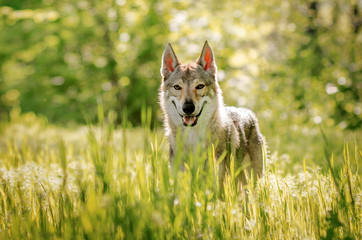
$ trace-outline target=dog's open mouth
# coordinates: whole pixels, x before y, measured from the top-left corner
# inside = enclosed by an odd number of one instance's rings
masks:
[[[197,118],[194,116],[183,116],[183,121],[185,126],[189,125],[194,126],[193,124],[197,125],[196,124],[197,122]]]
[[[203,110],[205,105],[206,105],[206,100],[203,104],[203,105],[200,111],[196,116],[188,115],[183,116],[180,114],[179,114],[182,118],[184,127],[185,126],[189,126],[193,127],[196,126],[198,119],[200,116]],[[177,109],[176,105],[174,101],[171,102],[175,105],[176,111]]]

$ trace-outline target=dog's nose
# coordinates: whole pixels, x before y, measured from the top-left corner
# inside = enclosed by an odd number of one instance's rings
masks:
[[[185,102],[182,107],[183,110],[185,114],[192,114],[194,112],[195,108],[195,106],[192,101],[190,102]]]

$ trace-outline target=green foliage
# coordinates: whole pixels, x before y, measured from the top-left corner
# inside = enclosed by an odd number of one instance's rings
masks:
[[[290,123],[312,125],[321,121],[329,127],[338,125],[342,129],[357,129],[361,127],[362,106],[361,101],[362,57],[361,42],[361,1],[291,1],[287,0],[257,1],[173,1],[129,1],[121,0],[111,1],[78,0],[56,1],[52,0],[34,1],[6,1],[1,2],[0,11],[0,115],[3,119],[14,106],[20,106],[25,113],[29,111],[46,115],[51,122],[78,123],[96,119],[97,98],[102,97],[105,110],[113,109],[118,113],[117,120],[121,123],[121,113],[126,105],[129,119],[136,125],[140,124],[141,107],[146,104],[153,107],[153,113],[159,112],[157,105],[157,91],[160,79],[159,72],[161,54],[166,43],[171,41],[181,60],[190,61],[197,58],[204,40],[208,39],[215,51],[221,84],[226,96],[226,103],[252,108],[266,123],[265,128],[288,126],[292,127]],[[154,114],[153,122],[157,122],[161,114]]]
[[[99,108],[99,125],[78,129],[66,129],[53,126],[29,113],[22,115],[12,112],[11,122],[2,122],[0,126],[3,133],[0,137],[0,193],[0,239],[192,239],[196,238],[209,239],[355,239],[361,238],[362,194],[361,177],[358,164],[362,157],[358,145],[345,145],[342,167],[335,166],[336,157],[331,155],[329,139],[326,139],[326,149],[330,166],[329,171],[322,172],[314,167],[310,167],[300,159],[292,163],[297,170],[291,174],[284,164],[285,159],[277,157],[268,163],[265,177],[255,185],[252,181],[242,189],[234,182],[238,171],[231,166],[230,171],[225,180],[222,193],[217,181],[218,169],[212,148],[206,149],[198,156],[190,155],[186,170],[182,172],[169,170],[166,142],[162,134],[152,131],[149,124],[150,116],[148,109],[143,111],[144,124],[142,129],[114,128],[112,112],[107,118],[108,125]],[[209,163],[205,170],[203,160],[207,155]]]
[[[334,238],[361,239],[361,175],[359,169],[361,158],[362,60],[361,1],[292,1],[288,0],[252,1],[177,1],[75,0],[57,1],[51,0],[17,1],[3,0],[0,8],[0,239],[105,239],[223,238],[252,239]],[[196,59],[206,38],[213,47],[219,71],[218,76],[227,104],[249,107],[257,113],[263,133],[271,150],[266,177],[256,185],[246,185],[247,192],[235,186],[235,178],[240,169],[232,168],[222,188],[217,181],[217,164],[211,147],[199,156],[189,156],[187,171],[181,172],[169,170],[166,141],[158,127],[160,112],[157,102],[160,60],[165,43],[171,42],[179,58],[184,62]],[[98,116],[99,125],[73,127],[78,123],[95,123]],[[53,123],[69,124],[71,129],[50,125],[48,120]],[[209,168],[204,169],[202,160],[207,158]],[[110,112],[105,118],[102,112]]]
[[[106,109],[122,110],[123,106],[127,104],[130,117],[137,119],[142,104],[149,103],[156,104],[158,83],[158,77],[145,81],[159,72],[159,58],[166,28],[163,24],[163,15],[156,11],[154,2],[140,4],[121,1],[65,1],[59,2],[45,1],[38,4],[21,6],[11,2],[0,8],[1,15],[0,24],[2,31],[0,52],[1,106],[2,114],[19,105],[24,112],[32,111],[46,115],[51,121],[70,122],[84,122],[85,118],[92,120],[96,118],[97,97],[102,97]]]

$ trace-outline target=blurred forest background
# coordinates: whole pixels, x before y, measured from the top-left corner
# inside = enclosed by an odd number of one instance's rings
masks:
[[[159,72],[162,54],[167,42],[171,42],[181,62],[195,61],[201,51],[204,41],[208,40],[214,51],[219,71],[218,76],[227,104],[246,107],[256,112],[264,134],[275,152],[282,143],[294,142],[285,147],[287,151],[296,151],[302,155],[315,147],[322,147],[309,145],[311,138],[320,138],[319,124],[326,129],[331,129],[332,139],[339,139],[338,146],[341,150],[344,136],[358,135],[361,129],[362,117],[362,39],[361,24],[362,2],[357,0],[301,1],[284,0],[254,1],[227,0],[198,1],[102,0],[67,0],[61,1],[45,0],[21,1],[1,0],[0,8],[0,119],[8,119],[11,111],[33,112],[47,117],[50,122],[70,126],[82,125],[88,119],[95,123],[97,114],[97,103],[101,100],[106,111],[113,110],[117,113],[118,123],[122,121],[122,112],[127,108],[128,120],[134,126],[139,125],[142,106],[150,106],[153,112],[153,126],[161,127],[162,118],[158,104],[158,88],[161,80]]]

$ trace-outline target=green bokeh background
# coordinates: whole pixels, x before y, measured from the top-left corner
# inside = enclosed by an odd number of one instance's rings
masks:
[[[214,51],[219,71],[218,76],[227,104],[249,108],[256,112],[263,132],[274,151],[278,149],[282,152],[294,152],[301,156],[306,156],[306,152],[313,153],[313,148],[321,148],[312,144],[316,138],[320,139],[319,124],[328,132],[340,150],[346,136],[358,137],[361,129],[362,115],[362,64],[361,1],[334,0],[324,1],[259,0],[253,1],[146,1],[106,0],[24,1],[2,0],[0,4],[0,119],[8,119],[10,110],[19,109],[24,113],[31,112],[45,116],[52,123],[68,126],[76,126],[87,121],[95,122],[97,117],[97,105],[101,101],[106,112],[111,110],[116,112],[118,123],[122,122],[122,112],[127,111],[127,119],[131,126],[138,126],[141,121],[140,113],[143,106],[151,107],[153,114],[153,126],[160,128],[162,119],[158,102],[158,88],[161,80],[159,72],[162,54],[167,42],[171,42],[181,62],[194,61],[199,56],[204,40],[208,40]]]

